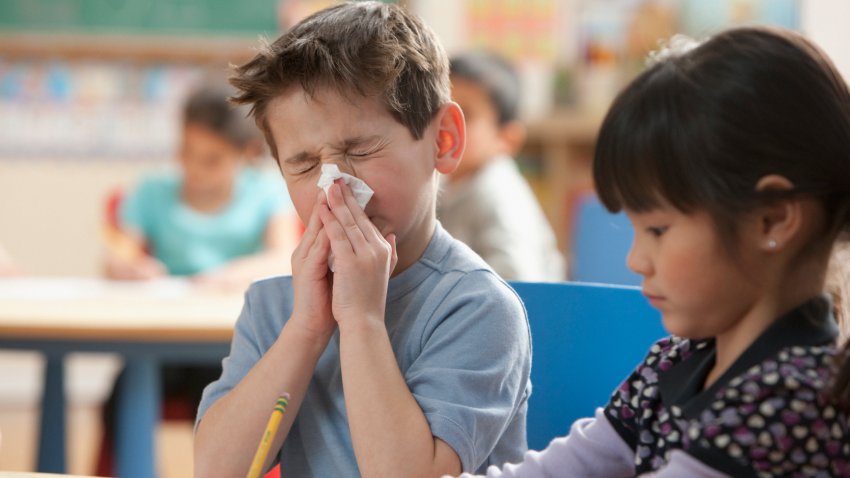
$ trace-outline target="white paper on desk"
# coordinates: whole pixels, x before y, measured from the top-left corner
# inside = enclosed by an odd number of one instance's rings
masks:
[[[365,182],[360,179],[346,173],[342,173],[336,164],[322,164],[321,171],[321,175],[316,185],[325,192],[326,197],[329,201],[328,193],[330,187],[336,179],[342,179],[350,188],[360,208],[363,210],[370,200],[374,192]],[[334,272],[333,261],[333,254],[332,251],[328,258],[328,264],[331,271]]]
[[[184,278],[170,277],[147,281],[116,281],[96,278],[66,277],[47,278],[43,277],[33,277],[29,278],[12,278],[0,279],[0,300],[40,300],[45,301],[87,299],[97,297],[101,297],[105,294],[124,296],[141,296],[154,299],[164,299],[185,297],[190,294],[192,287],[191,282]]]

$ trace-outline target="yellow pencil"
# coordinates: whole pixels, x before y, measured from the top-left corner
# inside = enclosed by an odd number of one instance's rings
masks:
[[[103,236],[107,245],[119,259],[128,262],[132,262],[144,256],[145,254],[143,247],[135,240],[121,231],[117,228],[113,226],[108,225],[103,228]]]
[[[281,420],[288,404],[290,396],[288,393],[283,393],[277,400],[273,411],[268,422],[248,473],[247,478],[259,478],[263,471],[263,467],[273,440],[277,432]]]

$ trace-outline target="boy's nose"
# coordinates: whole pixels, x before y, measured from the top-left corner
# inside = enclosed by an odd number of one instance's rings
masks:
[[[357,177],[356,170],[346,156],[342,158],[328,158],[322,159],[322,164],[334,164],[338,166],[340,172],[348,174]]]

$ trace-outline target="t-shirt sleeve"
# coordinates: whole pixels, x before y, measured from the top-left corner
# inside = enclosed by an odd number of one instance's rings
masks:
[[[124,197],[121,202],[119,219],[121,227],[129,232],[133,232],[149,237],[152,226],[151,210],[156,201],[155,193],[156,186],[154,178],[149,177],[142,180],[137,187]]]
[[[677,346],[680,340],[675,337],[666,337],[653,344],[644,360],[621,384],[613,393],[604,411],[605,415],[620,436],[633,451],[637,448],[640,426],[639,422],[643,414],[643,409],[652,409],[658,398],[658,370],[669,368],[670,362],[667,356],[673,348]]]
[[[252,318],[252,309],[251,298],[253,290],[249,289],[245,296],[245,302],[235,325],[229,355],[222,360],[222,374],[219,379],[211,383],[204,389],[196,418],[195,430],[206,412],[216,401],[233,389],[260,359],[263,353],[257,340],[257,333],[254,329],[254,322]]]
[[[486,478],[556,478],[564,475],[565,470],[569,470],[570,476],[615,478],[634,477],[634,467],[633,452],[618,435],[608,421],[601,409],[597,409],[594,417],[578,420],[572,426],[568,436],[556,438],[542,451],[530,451],[526,453],[521,463],[504,465],[501,469],[493,465],[487,469]],[[468,473],[459,478],[476,478]]]
[[[679,478],[683,477],[706,478],[730,478],[732,476],[711,467],[687,454],[681,450],[672,450],[666,466],[656,471],[639,475],[639,478]]]
[[[421,353],[406,371],[405,378],[430,425],[433,435],[448,443],[457,452],[465,471],[477,471],[504,438],[516,445],[510,454],[499,448],[503,459],[519,460],[527,447],[524,426],[528,395],[530,391],[529,378],[531,360],[530,335],[525,312],[516,294],[491,272],[477,271],[465,275],[435,309],[428,331],[422,339]],[[517,436],[504,436],[508,430]]]

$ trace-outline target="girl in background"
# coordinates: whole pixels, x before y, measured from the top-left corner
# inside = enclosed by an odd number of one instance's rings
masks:
[[[654,344],[643,363],[615,390],[609,403],[592,418],[576,421],[567,437],[554,439],[543,452],[529,452],[521,464],[489,469],[487,477],[630,476],[677,477],[821,476],[850,477],[850,371],[847,349],[837,346],[838,329],[824,287],[832,246],[850,227],[850,96],[847,86],[825,55],[801,36],[785,31],[745,28],[719,34],[700,45],[674,39],[671,47],[655,56],[655,62],[617,97],[601,127],[594,163],[595,180],[601,200],[610,211],[624,210],[635,227],[635,239],[627,260],[629,267],[643,276],[643,293],[660,312],[671,337]]]
[[[122,247],[111,247],[107,254],[105,271],[108,277],[118,279],[147,279],[171,275],[192,277],[198,282],[227,288],[244,289],[255,278],[290,273],[290,257],[298,238],[298,224],[282,180],[263,173],[251,165],[262,151],[262,135],[243,112],[228,103],[228,90],[206,85],[190,95],[184,107],[182,136],[178,158],[179,170],[149,175],[121,202],[119,226],[125,236]],[[127,235],[134,246],[127,248]]]
[[[196,284],[219,289],[243,291],[254,279],[291,273],[290,257],[298,240],[300,225],[281,177],[266,174],[252,165],[263,150],[262,135],[243,110],[228,103],[229,90],[206,84],[190,95],[184,107],[182,137],[178,158],[179,170],[148,175],[120,204],[119,232],[113,231],[105,266],[106,275],[113,279],[146,280],[170,275],[190,277]],[[219,377],[221,366],[163,366],[160,373],[162,390],[166,400],[165,416],[193,420],[205,386]],[[105,476],[114,474],[111,449],[114,433],[116,405],[120,388],[116,386],[103,408],[104,436],[95,474]],[[121,373],[115,383],[124,379]]]

